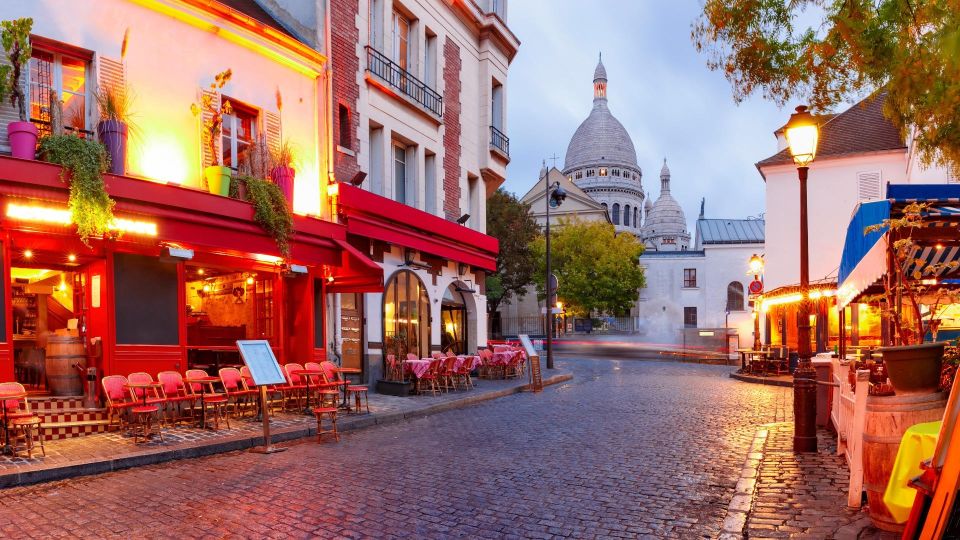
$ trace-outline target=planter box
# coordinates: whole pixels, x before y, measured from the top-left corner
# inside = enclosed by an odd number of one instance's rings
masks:
[[[397,396],[407,396],[413,394],[414,386],[413,382],[390,381],[386,380],[377,380],[376,385],[376,391],[381,394]]]

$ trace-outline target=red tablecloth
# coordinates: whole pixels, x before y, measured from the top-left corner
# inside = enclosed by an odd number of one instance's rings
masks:
[[[414,360],[411,359],[403,361],[404,367],[418,379],[422,377],[429,369],[431,361],[430,359],[424,359]]]
[[[457,364],[456,362],[455,366],[458,371],[464,367],[469,371],[472,371],[481,365],[482,363],[480,356],[458,356]]]
[[[490,361],[490,365],[505,365],[509,363],[518,353],[517,351],[506,351],[502,352],[494,352]]]

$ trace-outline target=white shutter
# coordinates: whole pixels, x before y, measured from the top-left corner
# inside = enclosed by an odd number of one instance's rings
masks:
[[[222,156],[221,144],[222,142],[222,137],[218,137],[214,142],[214,150],[218,155],[211,154],[211,150],[207,140],[208,134],[206,127],[207,122],[213,120],[213,113],[204,108],[201,113],[201,141],[203,156],[203,163],[204,167],[215,165],[219,161],[218,157]],[[201,104],[203,96],[211,96],[211,104],[214,109],[219,110],[221,103],[221,97],[219,93],[211,90],[201,90]]]
[[[870,172],[861,172],[857,173],[858,183],[858,201],[868,201],[880,199],[882,190],[881,183],[881,176],[879,171],[872,171]]]
[[[267,146],[271,152],[275,154],[279,149],[282,143],[281,138],[282,136],[280,115],[270,112],[265,112],[263,123]]]
[[[104,89],[112,87],[125,90],[125,65],[120,61],[108,58],[99,55],[96,60],[97,78],[98,89]]]

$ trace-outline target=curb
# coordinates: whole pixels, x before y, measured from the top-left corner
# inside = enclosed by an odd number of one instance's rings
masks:
[[[739,540],[745,538],[744,531],[749,513],[751,509],[758,475],[758,470],[763,457],[763,452],[769,429],[762,425],[756,432],[743,466],[739,480],[735,488],[735,492],[728,506],[726,515],[722,524],[722,531],[719,537],[720,540]]]
[[[730,373],[728,377],[745,382],[755,384],[759,384],[771,386],[788,387],[792,387],[793,385],[792,381],[787,381],[747,375],[736,373]]]
[[[236,435],[205,444],[172,448],[151,448],[107,458],[97,458],[79,461],[65,465],[45,466],[41,465],[34,469],[0,474],[0,488],[6,488],[118,471],[124,469],[184,459],[203,457],[216,454],[248,449],[263,444],[263,436]],[[411,418],[417,418],[466,407],[526,391],[527,384],[434,404],[416,410],[386,414],[380,416],[370,415],[347,418],[341,422],[341,434],[378,425],[389,425]],[[281,428],[271,432],[271,442],[278,443],[309,437],[316,434],[316,426]],[[543,379],[543,386],[555,385],[573,379],[572,373],[559,373]]]

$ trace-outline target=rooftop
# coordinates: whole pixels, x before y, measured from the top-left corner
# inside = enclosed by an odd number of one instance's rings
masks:
[[[881,93],[866,98],[848,109],[836,115],[823,115],[824,120],[820,126],[820,136],[817,157],[835,157],[891,150],[905,149],[906,145],[899,131],[883,113],[886,94]],[[792,163],[792,159],[786,148],[757,163],[758,169],[765,166]]]
[[[764,243],[764,233],[765,221],[761,219],[698,219],[696,226],[697,237],[702,245]]]
[[[256,0],[216,0],[220,3],[263,24],[298,40],[301,39],[292,33],[266,10],[257,3]]]

